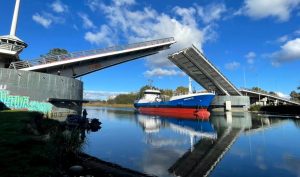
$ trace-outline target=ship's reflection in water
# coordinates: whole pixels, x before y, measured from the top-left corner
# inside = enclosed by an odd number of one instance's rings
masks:
[[[107,161],[113,162],[125,167],[157,176],[273,176],[300,176],[300,141],[298,141],[300,133],[299,122],[295,120],[271,118],[271,119],[261,117],[247,113],[212,113],[209,121],[205,120],[185,120],[168,118],[150,115],[143,115],[134,113],[133,109],[95,108],[87,108],[90,116],[95,117],[101,117],[102,127],[101,131],[86,136],[88,140],[85,149],[86,152]]]
[[[151,134],[159,133],[160,129],[167,128],[171,129],[171,130],[180,134],[187,135],[190,139],[190,150],[193,151],[194,146],[195,142],[199,142],[202,138],[211,139],[217,139],[217,134],[212,125],[209,121],[195,120],[185,120],[169,118],[154,116],[144,115],[140,114],[136,114],[136,118],[146,134],[148,134],[147,137],[147,143],[152,145],[154,146],[166,144],[166,141],[161,141],[161,142],[156,140],[151,137]]]

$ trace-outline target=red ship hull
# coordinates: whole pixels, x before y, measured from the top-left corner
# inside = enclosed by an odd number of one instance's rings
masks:
[[[209,119],[210,115],[210,112],[206,109],[184,108],[161,108],[145,107],[141,107],[137,109],[140,113],[152,115],[156,115],[164,117],[168,117],[186,119]]]

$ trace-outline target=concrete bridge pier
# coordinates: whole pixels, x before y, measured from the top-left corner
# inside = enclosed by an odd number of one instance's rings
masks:
[[[248,111],[248,110],[250,107],[250,98],[247,96],[218,96],[220,95],[216,96],[215,97],[212,102],[210,108],[213,111],[224,111],[241,112]],[[230,102],[230,110],[228,106],[228,105]]]

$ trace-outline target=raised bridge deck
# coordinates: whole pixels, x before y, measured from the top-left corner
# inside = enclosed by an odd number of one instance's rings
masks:
[[[217,69],[199,50],[194,46],[187,48],[177,52],[167,57],[176,65],[194,80],[202,86],[207,90],[216,92],[219,95],[241,96],[242,95],[236,87]]]
[[[24,61],[12,62],[9,68],[14,69],[29,71],[34,71],[61,75],[71,77],[78,77],[104,68],[128,61],[139,58],[158,53],[159,51],[167,49],[176,42],[173,37],[169,37],[171,38],[167,38],[137,43],[121,46],[109,47],[109,48],[93,50],[74,52],[66,54],[60,55],[49,55],[33,60]]]

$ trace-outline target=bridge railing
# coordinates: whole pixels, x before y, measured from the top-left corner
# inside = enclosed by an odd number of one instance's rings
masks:
[[[253,93],[258,94],[264,96],[272,97],[276,99],[291,103],[295,104],[300,105],[300,103],[297,102],[289,99],[287,98],[281,97],[277,95],[275,95],[268,93],[258,91],[254,91],[250,89],[246,88],[241,88],[240,91],[243,92]]]
[[[33,60],[24,61],[12,62],[9,67],[11,69],[21,69],[30,67],[49,63],[66,60],[69,60],[82,57],[94,55],[101,54],[118,51],[137,48],[141,47],[145,47],[157,44],[160,44],[168,42],[173,42],[176,40],[172,37],[168,38],[166,38],[155,40],[154,40],[143,42],[135,43],[127,45],[115,46],[107,48],[101,49],[83,51],[68,53],[69,54],[55,55],[47,55],[37,59]]]
[[[2,42],[0,42],[0,49],[3,49],[13,51],[18,51],[24,48],[24,46],[15,44],[8,43]]]

